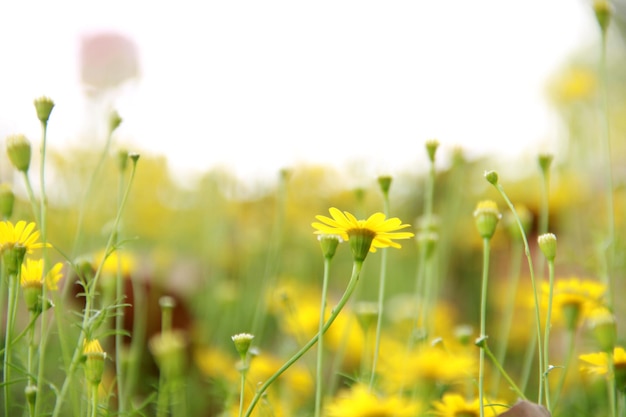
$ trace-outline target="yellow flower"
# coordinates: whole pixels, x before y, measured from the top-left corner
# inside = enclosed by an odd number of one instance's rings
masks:
[[[40,231],[32,231],[35,227],[35,223],[31,222],[27,224],[26,221],[19,221],[14,225],[9,221],[2,221],[0,224],[0,252],[19,246],[25,248],[28,254],[32,253],[33,249],[43,248],[44,244],[36,241],[40,238]],[[46,243],[45,247],[50,247],[50,245]]]
[[[578,357],[583,363],[580,367],[580,371],[588,374],[600,376],[605,376],[609,374],[609,362],[607,353],[603,352],[596,352],[598,353],[583,354]],[[615,370],[615,377],[617,388],[621,391],[626,390],[626,352],[623,347],[615,347],[613,351],[613,363]]]
[[[43,259],[37,260],[27,259],[22,265],[21,270],[20,281],[21,287],[41,287],[44,281],[46,284],[48,289],[54,291],[58,290],[58,283],[62,276],[61,270],[63,266],[62,263],[56,263],[48,272],[44,278],[43,270],[44,264]]]
[[[391,247],[400,248],[400,244],[394,241],[394,239],[409,239],[415,235],[410,232],[399,232],[397,231],[411,226],[407,224],[402,224],[401,220],[397,218],[386,219],[384,214],[379,212],[372,215],[366,220],[359,220],[353,215],[346,211],[342,212],[338,209],[333,207],[329,209],[332,218],[317,214],[316,219],[323,223],[316,222],[312,223],[312,227],[316,229],[315,234],[326,235],[339,235],[343,240],[350,241],[353,251],[359,260],[363,260],[367,251],[374,252],[379,248]],[[353,245],[355,240],[364,242],[362,246],[356,252]]]
[[[116,276],[118,272],[118,263],[122,277],[130,276],[136,267],[136,260],[132,255],[116,251],[109,254],[104,261],[102,268],[102,273],[105,275],[109,275]],[[94,267],[98,268],[102,261],[105,255],[105,251],[101,250],[94,255]]]
[[[419,408],[418,404],[397,396],[379,396],[372,392],[365,386],[361,384],[356,384],[348,390],[344,391],[332,402],[327,405],[325,415],[327,417],[404,417],[415,416]]]
[[[600,305],[606,289],[605,285],[594,280],[582,279],[574,277],[567,279],[561,279],[556,281],[554,285],[553,298],[553,306],[555,314],[555,319],[559,319],[560,315],[565,320],[566,326],[570,329],[576,328],[581,318],[587,317],[592,309]],[[542,285],[542,290],[547,299],[549,292],[549,284],[544,282]]]
[[[467,400],[459,394],[453,393],[445,393],[441,401],[435,401],[433,404],[434,410],[433,414],[440,417],[480,417],[480,400],[477,398],[473,400]],[[493,401],[488,401],[484,398],[484,408],[486,416],[496,416],[500,414],[500,411],[504,411],[506,407],[501,402]]]

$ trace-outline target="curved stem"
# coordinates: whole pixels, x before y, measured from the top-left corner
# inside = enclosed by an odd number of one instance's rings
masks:
[[[505,201],[513,214],[521,234],[524,244],[525,252],[527,259],[534,299],[535,312],[536,330],[535,338],[536,338],[539,360],[539,381],[538,404],[541,404],[543,393],[542,375],[543,369],[543,358],[541,336],[541,325],[540,308],[536,282],[535,280],[533,264],[530,249],[523,225],[513,205],[500,184],[496,183],[494,186]]]
[[[324,261],[324,270],[322,290],[321,301],[319,325],[318,333],[319,337],[317,349],[316,378],[315,405],[314,416],[317,417],[321,416],[321,411],[323,392],[323,365],[324,345],[323,330],[325,319],[325,314],[327,299],[327,295],[329,275],[329,271],[331,259],[325,256]]]
[[[248,407],[244,417],[250,417],[254,408],[264,393],[275,380],[281,375],[308,351],[330,327],[350,298],[356,287],[362,267],[362,262],[354,261],[352,275],[345,291],[342,297],[336,306],[332,311],[328,320],[325,324],[321,332],[316,335],[294,355],[262,385],[256,393]]]
[[[486,312],[488,289],[489,260],[490,256],[490,238],[483,238],[483,263],[482,280],[481,293],[480,316],[480,338],[484,340],[486,337]],[[484,363],[485,349],[480,349],[479,366],[479,393],[480,417],[484,417]]]

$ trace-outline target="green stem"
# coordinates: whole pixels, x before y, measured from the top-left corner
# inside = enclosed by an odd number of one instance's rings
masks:
[[[102,259],[91,282],[86,290],[85,301],[85,306],[79,335],[65,380],[57,397],[52,417],[59,417],[64,400],[71,385],[74,374],[81,362],[83,344],[88,331],[92,330],[87,327],[92,317],[92,308],[95,298],[97,284],[105,262],[113,245],[115,237],[115,231],[118,229],[123,210],[127,202],[130,191],[136,172],[136,163],[137,159],[133,159],[132,169],[129,181],[123,198],[118,210],[113,227],[108,239]]]
[[[10,416],[10,401],[11,397],[10,392],[11,383],[10,378],[10,370],[13,365],[10,365],[13,340],[13,332],[17,308],[17,295],[19,288],[19,277],[9,274],[5,274],[8,279],[8,300],[7,321],[5,331],[5,348],[3,360],[3,377],[4,399],[4,408],[5,416]]]
[[[126,409],[126,396],[131,394],[126,391],[126,377],[124,365],[122,358],[123,345],[122,334],[124,314],[125,307],[122,300],[124,295],[123,292],[122,262],[121,256],[117,256],[116,286],[116,302],[118,305],[115,320],[115,360],[118,401],[118,413],[124,416]],[[124,183],[124,176],[120,174],[118,188],[118,199],[120,205],[123,199]],[[116,235],[119,235],[119,231],[116,231]],[[117,244],[117,237],[114,243]]]
[[[239,409],[238,417],[242,417],[243,413],[244,402],[245,384],[246,376],[246,372],[245,368],[246,364],[245,362],[242,362],[242,366],[245,367],[241,370],[240,387]]]
[[[539,373],[538,404],[541,404],[543,395],[542,373],[543,371],[543,358],[541,336],[541,323],[539,299],[536,282],[535,281],[534,270],[531,253],[522,222],[513,205],[500,184],[496,183],[494,186],[505,201],[512,212],[517,223],[524,243],[525,253],[528,263],[531,282],[533,292],[535,309],[536,333],[535,337],[536,339],[539,358]]]
[[[362,267],[362,262],[354,261],[352,275],[345,291],[341,299],[331,313],[321,332],[316,335],[294,355],[262,385],[256,393],[248,407],[244,417],[250,417],[255,406],[272,383],[317,343],[319,337],[327,331],[338,316],[350,298],[356,287]]]
[[[554,280],[554,260],[548,260],[549,276],[549,288],[548,303],[545,328],[544,331],[544,362],[545,368],[542,374],[545,387],[546,408],[551,412],[552,410],[550,399],[549,378],[548,378],[550,370],[549,357],[549,342],[551,326],[551,317],[553,300]]]
[[[510,275],[511,279],[506,297],[504,317],[501,323],[498,333],[500,337],[496,350],[495,356],[499,364],[503,366],[505,361],[513,320],[515,309],[515,301],[519,285],[521,258],[520,241],[515,239],[513,247],[511,251],[511,270]],[[501,373],[495,373],[493,378],[492,385],[493,389],[492,398],[498,398],[498,393]]]
[[[40,211],[37,200],[36,200],[30,179],[27,171],[21,171],[24,177],[24,182],[26,186],[27,192],[33,213],[34,218],[36,222],[40,223]]]
[[[481,294],[480,315],[480,338],[484,340],[486,337],[486,313],[488,289],[489,264],[490,252],[490,238],[485,237],[483,240],[483,261]],[[484,417],[484,362],[485,350],[480,348],[479,367],[479,393],[480,417]]]
[[[329,274],[331,258],[327,257],[324,257],[324,269],[320,313],[318,334],[320,335],[319,337],[317,349],[316,378],[315,405],[314,414],[315,417],[320,417],[321,413],[323,392],[323,367],[324,345],[323,330],[325,319],[325,315],[327,300]]]
[[[604,144],[604,163],[606,178],[607,196],[607,235],[605,245],[606,255],[606,264],[603,279],[607,287],[608,306],[612,309],[613,303],[613,290],[612,273],[615,247],[615,218],[613,174],[612,171],[610,127],[609,115],[608,92],[607,58],[606,54],[607,46],[607,40],[606,33],[603,29],[601,40],[601,61],[600,65],[601,77],[601,84],[602,106],[601,104],[602,120],[601,124],[602,130],[602,137]]]
[[[376,370],[379,356],[381,336],[382,328],[384,305],[387,270],[388,250],[385,248],[381,250],[381,258],[380,275],[378,301],[378,312],[375,338],[375,342],[373,354],[372,363],[370,374],[369,388],[370,392],[373,388],[376,376]],[[389,201],[388,192],[383,193],[384,214],[388,217],[390,209],[389,206]]]
[[[522,391],[514,382],[491,351],[488,346],[486,340],[484,340],[484,344],[481,349],[484,350],[486,354],[491,360],[498,370],[509,384],[511,388],[517,395],[521,399],[526,400],[526,398]]]
[[[90,400],[91,398],[90,405],[90,409],[91,411],[90,416],[93,417],[97,417],[98,405],[98,384],[92,383],[90,383]]]
[[[607,388],[609,400],[609,404],[611,413],[611,417],[617,417],[616,392],[615,365],[614,354],[613,352],[607,352],[608,367],[609,369],[607,381]]]
[[[570,364],[574,354],[575,346],[575,329],[567,329],[567,335],[566,346],[568,346],[563,370],[561,373],[556,389],[552,397],[553,398],[552,403],[553,409],[555,409],[557,405],[560,398]]]

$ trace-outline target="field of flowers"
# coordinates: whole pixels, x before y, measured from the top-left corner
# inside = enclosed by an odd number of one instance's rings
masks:
[[[594,2],[602,42],[589,65],[583,61],[561,73],[550,90],[567,132],[567,145],[556,154],[537,153],[533,166],[511,166],[495,157],[469,160],[460,147],[446,156],[437,140],[424,140],[425,167],[391,176],[350,178],[324,166],[299,166],[279,171],[275,184],[244,184],[224,170],[211,170],[193,183],[181,185],[170,178],[165,158],[136,155],[115,144],[116,130],[124,120],[115,112],[108,114],[108,133],[101,150],[48,151],[47,132],[54,127],[54,102],[45,96],[34,100],[33,122],[41,124],[41,138],[34,140],[17,133],[6,138],[6,163],[1,166],[0,209],[1,414],[7,416],[288,416],[343,417],[626,416],[626,345],[622,329],[626,308],[619,295],[625,293],[626,175],[621,162],[626,155],[622,85],[612,80],[606,52],[611,10],[605,2]],[[347,189],[345,182],[362,184]]]

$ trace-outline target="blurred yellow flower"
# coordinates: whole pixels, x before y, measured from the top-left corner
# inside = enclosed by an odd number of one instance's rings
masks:
[[[410,232],[397,232],[397,231],[411,226],[408,224],[402,224],[401,220],[397,218],[386,219],[384,214],[379,212],[372,215],[366,220],[359,220],[353,215],[346,211],[343,212],[334,207],[329,209],[332,218],[317,214],[316,219],[323,223],[316,222],[312,223],[313,228],[318,229],[313,233],[318,234],[339,235],[343,240],[348,241],[351,237],[361,235],[372,235],[373,237],[369,251],[374,252],[379,248],[391,247],[399,248],[402,246],[392,240],[397,239],[409,239],[415,235]]]
[[[131,255],[125,252],[114,251],[108,255],[104,261],[101,272],[105,275],[116,275],[119,267],[122,276],[130,276],[136,267],[136,259]],[[93,267],[98,268],[105,256],[105,251],[101,250],[94,255]]]
[[[580,365],[580,370],[589,374],[598,375],[607,375],[609,370],[608,355],[604,352],[596,352],[598,353],[580,354],[579,359],[584,363]],[[614,347],[613,360],[616,368],[621,368],[626,370],[626,351],[621,347]]]
[[[437,384],[451,384],[465,381],[476,376],[477,369],[476,356],[465,349],[452,350],[443,348],[442,346],[422,345],[408,353],[406,343],[385,341],[381,349],[381,358],[379,370],[383,384],[388,389],[392,391],[404,388],[408,389],[421,386],[433,386]]]
[[[443,395],[442,400],[433,402],[433,414],[440,417],[480,417],[480,400],[477,398],[473,400],[467,400],[459,394],[455,393],[447,393]],[[496,416],[507,409],[502,402],[496,401],[488,401],[484,398],[484,404],[485,416]]]
[[[40,231],[34,231],[35,226],[34,222],[27,223],[24,221],[19,221],[14,225],[9,221],[2,221],[0,224],[0,251],[2,252],[8,249],[11,249],[17,246],[25,248],[28,254],[32,253],[33,249],[43,248],[44,246],[49,247],[52,245],[37,242],[40,236]]]
[[[343,391],[331,402],[326,406],[325,417],[406,417],[411,417],[416,415],[420,407],[417,403],[406,399],[396,395],[388,396],[378,395],[368,389],[368,387],[361,384],[357,384]]]
[[[564,320],[568,328],[572,329],[577,327],[581,319],[586,318],[592,309],[602,304],[602,299],[606,290],[606,286],[599,282],[592,280],[572,277],[567,279],[559,279],[554,283],[553,302],[554,316],[555,320]],[[549,292],[549,283],[542,282],[542,291],[544,295],[544,302],[547,303],[547,299]]]
[[[38,260],[26,259],[25,263],[23,263],[21,268],[20,283],[22,287],[41,287],[44,282],[46,283],[48,289],[54,291],[58,290],[58,283],[63,276],[61,270],[63,266],[62,263],[56,263],[48,272],[44,277],[43,269],[44,265],[43,259]]]
[[[595,74],[590,69],[579,67],[574,67],[566,70],[554,81],[550,87],[550,94],[555,103],[560,104],[567,104],[587,99],[593,95],[596,89],[597,83]]]

